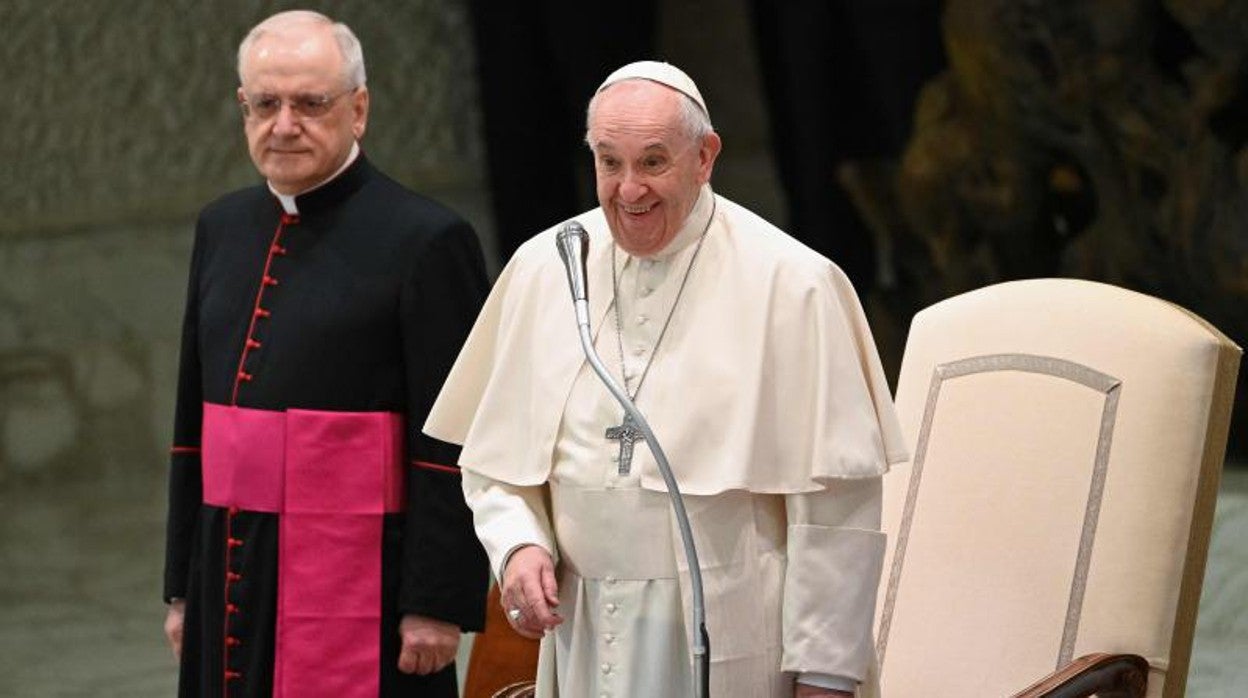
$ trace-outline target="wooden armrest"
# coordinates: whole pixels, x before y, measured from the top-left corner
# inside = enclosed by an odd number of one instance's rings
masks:
[[[484,631],[476,635],[471,650],[462,697],[467,698],[522,698],[523,694],[504,693],[525,680],[532,686],[536,671],[539,648],[539,641],[522,637],[512,629],[503,613],[498,586],[493,584],[489,590]],[[507,687],[500,691],[499,686]]]
[[[1139,655],[1123,654],[1093,653],[1079,658],[1016,694],[1012,698],[1083,698],[1094,695],[1100,698],[1143,698],[1147,687],[1148,663]]]
[[[494,694],[492,698],[533,698],[535,695],[535,681],[523,681],[504,687]]]

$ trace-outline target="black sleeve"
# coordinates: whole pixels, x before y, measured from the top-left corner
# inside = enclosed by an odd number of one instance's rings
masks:
[[[174,435],[170,458],[166,547],[163,596],[166,602],[173,598],[185,598],[190,559],[202,496],[200,448],[202,408],[201,368],[198,347],[198,279],[202,250],[201,234],[203,226],[202,219],[197,226],[191,261],[182,331],[175,413]]]
[[[485,601],[489,581],[487,557],[473,529],[471,512],[464,501],[458,463],[459,447],[425,436],[421,430],[436,397],[473,324],[489,290],[483,257],[475,234],[467,223],[458,221],[443,228],[420,248],[404,287],[401,307],[408,396],[406,422],[409,462],[405,524],[398,605],[400,612],[421,614],[457,624],[464,632],[483,629]]]

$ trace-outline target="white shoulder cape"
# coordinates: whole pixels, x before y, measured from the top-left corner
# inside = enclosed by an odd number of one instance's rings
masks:
[[[713,222],[666,337],[657,352],[639,406],[662,444],[683,494],[707,495],[737,489],[763,493],[797,493],[822,489],[830,479],[877,476],[907,455],[871,334],[855,292],[841,269],[744,208],[718,196]],[[501,273],[424,426],[426,434],[463,446],[460,466],[497,480],[520,486],[542,484],[548,477],[560,422],[574,379],[584,362],[569,292],[554,240],[560,225],[539,234],[522,245]],[[600,208],[575,217],[590,234],[588,277],[591,327],[595,333],[604,325],[612,293],[611,236]],[[646,489],[666,491],[650,450],[639,442],[633,462]]]

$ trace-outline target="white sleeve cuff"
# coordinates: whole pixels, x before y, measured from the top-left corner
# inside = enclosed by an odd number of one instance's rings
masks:
[[[806,672],[798,675],[797,682],[808,685],[827,689],[844,691],[852,693],[857,690],[858,682],[850,678],[836,675],[826,674],[811,672]]]
[[[805,677],[810,672],[859,680],[864,679],[875,652],[872,630],[876,597],[887,540],[879,528],[882,487],[879,477],[863,480],[839,481],[819,492],[786,497],[788,520],[787,562],[783,608],[783,669]]]

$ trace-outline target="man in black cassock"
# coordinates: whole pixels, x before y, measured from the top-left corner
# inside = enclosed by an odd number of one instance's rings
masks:
[[[239,98],[251,158],[268,183],[229,194],[204,208],[197,224],[184,323],[171,473],[164,596],[170,607],[164,628],[181,664],[179,695],[314,698],[457,695],[454,660],[461,632],[481,629],[488,570],[461,493],[457,448],[423,435],[419,430],[488,289],[480,247],[470,226],[450,210],[405,189],[373,167],[359,149],[369,106],[361,48],[349,28],[313,12],[284,12],[257,25],[239,47]]]

